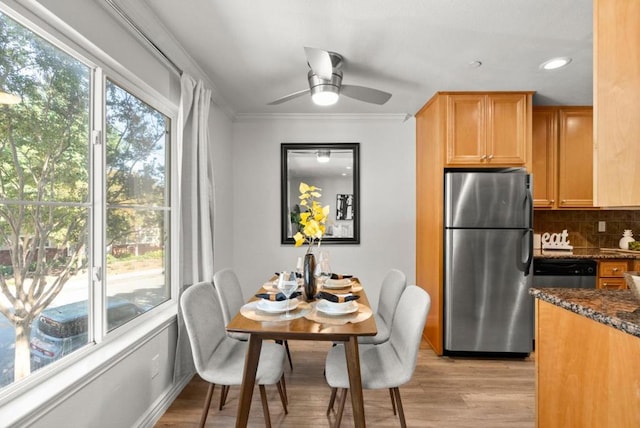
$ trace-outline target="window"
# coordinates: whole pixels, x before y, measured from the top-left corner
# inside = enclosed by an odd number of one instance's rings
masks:
[[[166,180],[167,154],[165,138],[168,134],[169,126],[168,118],[111,81],[106,82],[106,132],[107,266],[106,288],[108,296],[124,297],[146,311],[169,298],[169,292],[165,260],[165,244],[167,240],[169,207]],[[114,323],[109,329],[117,327],[120,323]]]
[[[170,117],[143,100],[145,96],[126,89],[126,79],[104,78],[102,69],[46,40],[0,11],[0,90],[21,96],[21,102],[13,105],[0,104],[0,389],[9,385],[89,344],[115,332],[118,327],[170,299],[169,255],[171,207],[169,193],[170,161]],[[92,125],[104,122],[104,134],[95,133]],[[89,292],[96,284],[102,286],[103,293]],[[95,100],[104,100],[103,105],[97,105]]]

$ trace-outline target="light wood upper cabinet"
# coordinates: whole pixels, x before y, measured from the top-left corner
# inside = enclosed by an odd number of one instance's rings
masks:
[[[640,1],[629,1],[594,0],[594,7],[594,186],[594,198],[596,206],[640,206],[640,124]]]
[[[533,173],[534,207],[539,208],[593,208],[592,190],[593,164],[592,153],[593,138],[592,107],[535,107],[532,115]]]
[[[593,119],[591,107],[563,108],[559,110],[559,141],[558,194],[559,208],[580,208],[593,207]]]
[[[558,143],[557,130],[557,108],[538,107],[534,107],[532,114],[532,147],[533,161],[532,166],[534,207],[539,208],[552,208],[556,207],[557,189],[557,147]]]
[[[442,93],[438,95],[446,98],[446,156],[445,165],[450,166],[524,166],[530,163],[531,154],[530,119],[532,93]]]

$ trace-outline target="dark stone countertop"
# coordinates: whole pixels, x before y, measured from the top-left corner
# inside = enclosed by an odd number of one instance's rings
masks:
[[[534,258],[558,258],[569,259],[573,258],[578,259],[640,259],[640,252],[636,253],[617,252],[609,251],[604,251],[598,248],[575,248],[571,251],[544,250],[534,249]]]
[[[640,302],[631,290],[612,290],[565,288],[530,288],[529,293],[534,297],[550,303],[614,328],[640,338]]]

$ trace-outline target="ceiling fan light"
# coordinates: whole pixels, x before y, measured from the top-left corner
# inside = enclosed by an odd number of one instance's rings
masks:
[[[339,96],[337,92],[328,90],[322,90],[312,93],[311,97],[314,104],[321,106],[329,106],[335,104],[338,100]]]
[[[330,150],[319,150],[316,154],[317,162],[322,163],[328,163],[330,160]]]

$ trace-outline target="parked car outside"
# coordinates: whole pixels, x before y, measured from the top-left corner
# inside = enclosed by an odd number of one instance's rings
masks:
[[[44,310],[34,322],[30,341],[31,355],[31,369],[34,371],[70,353],[87,344],[88,340],[88,301],[84,300]],[[117,297],[109,297],[107,307],[108,330],[115,328],[145,312],[131,301]]]

